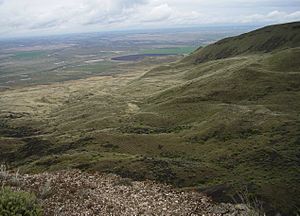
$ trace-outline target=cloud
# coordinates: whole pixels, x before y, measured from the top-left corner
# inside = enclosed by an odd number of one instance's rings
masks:
[[[172,26],[181,26],[211,24],[244,23],[271,23],[293,21],[300,20],[300,4],[299,0],[195,0],[62,0],[0,0],[0,34],[7,35],[53,33],[79,32],[84,31],[95,31],[113,29],[140,28],[154,27],[161,28]]]
[[[278,11],[276,10],[266,14],[254,14],[249,16],[241,17],[240,20],[241,23],[246,23],[265,22],[271,22],[269,23],[276,22],[283,22],[300,21],[300,11],[298,11],[291,13],[280,11]]]
[[[146,0],[76,0],[78,1],[66,0],[62,1],[58,0],[47,1],[43,0],[4,0],[0,8],[1,17],[0,22],[1,27],[14,28],[18,27],[29,28],[36,28],[40,25],[40,28],[47,28],[56,26],[59,27],[60,25],[67,26],[81,25],[99,23],[109,23],[114,19],[118,20],[127,10],[141,4],[145,4]]]
[[[144,16],[141,19],[142,22],[157,22],[166,20],[172,15],[173,11],[173,9],[168,6],[170,5],[166,4],[163,4],[156,6],[152,8],[148,11],[147,10],[145,14],[144,12]],[[142,12],[141,10],[140,12]]]

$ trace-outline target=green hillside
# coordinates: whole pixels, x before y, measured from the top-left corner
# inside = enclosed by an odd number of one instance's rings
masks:
[[[299,212],[300,188],[300,62],[300,22],[268,27],[236,37],[226,39],[196,51],[190,56],[179,62],[161,66],[147,71],[148,65],[144,63],[124,74],[108,77],[98,77],[43,86],[36,86],[8,91],[0,92],[0,158],[12,166],[27,172],[37,172],[70,168],[78,168],[82,170],[112,172],[135,179],[152,179],[173,184],[186,190],[196,189],[207,193],[219,201],[232,201],[232,196],[237,197],[237,191],[247,189],[251,196],[261,200],[266,211],[271,215],[279,212],[285,215],[295,215]]]
[[[266,199],[275,207],[284,208],[288,206],[297,209],[297,200],[299,200],[299,183],[300,123],[299,119],[300,113],[300,23],[287,24],[267,27],[239,36],[225,39],[201,49],[177,64],[159,68],[151,71],[144,75],[143,79],[181,79],[182,83],[156,94],[147,101],[147,110],[155,110],[157,114],[168,119],[170,125],[178,125],[192,126],[189,130],[182,131],[182,137],[191,144],[190,148],[203,160],[219,170],[225,169],[224,176],[213,179],[221,184],[225,182],[231,182],[234,186],[241,183],[250,186],[256,194]]]
[[[217,42],[204,48],[201,48],[192,54],[187,60],[194,63],[200,63],[205,62],[211,60],[223,59],[228,57],[232,57],[238,55],[242,55],[262,53],[267,53],[276,50],[288,48],[299,47],[300,45],[300,36],[299,32],[300,26],[300,22],[291,23],[271,26],[270,26],[235,37],[229,38],[224,39]]]

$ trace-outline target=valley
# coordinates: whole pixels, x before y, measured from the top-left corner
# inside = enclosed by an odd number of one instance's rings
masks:
[[[47,51],[23,51],[12,56],[11,51],[1,51],[0,104],[0,157],[2,162],[25,173],[36,173],[69,169],[75,169],[113,173],[136,180],[148,179],[171,184],[186,190],[196,190],[207,194],[217,201],[231,202],[233,197],[238,199],[237,192],[245,189],[262,202],[265,209],[271,213],[280,212],[286,215],[292,214],[299,210],[299,198],[300,111],[300,53],[299,22],[288,24],[268,27],[236,37],[231,37],[198,49],[195,48],[225,36],[223,31],[208,38],[203,43],[195,44],[195,35],[183,44],[177,41],[180,35],[174,34],[172,44],[169,44],[170,35],[161,38],[160,43],[133,47],[120,45],[99,54],[100,48],[92,46],[83,48],[65,44],[60,47],[47,47]],[[138,61],[114,61],[110,58],[141,54],[156,54],[160,56],[144,58]],[[123,39],[127,37],[137,40],[136,35],[123,35]],[[112,39],[113,43],[118,43],[119,35]]]

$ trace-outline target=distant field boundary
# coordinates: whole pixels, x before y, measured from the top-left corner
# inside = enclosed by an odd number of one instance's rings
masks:
[[[142,54],[128,55],[116,57],[111,58],[111,60],[118,61],[138,61],[142,60],[147,57],[157,57],[164,56],[177,55],[175,54],[170,53],[168,54]]]

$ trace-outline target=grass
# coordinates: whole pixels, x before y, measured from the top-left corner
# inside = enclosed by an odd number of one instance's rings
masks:
[[[69,168],[76,168],[118,173],[123,176],[138,179],[152,179],[202,191],[214,191],[210,194],[220,201],[230,201],[240,188],[246,187],[250,193],[262,202],[264,209],[273,216],[278,212],[288,215],[295,214],[299,208],[299,140],[300,80],[298,62],[299,48],[280,50],[276,49],[271,53],[244,55],[204,62],[189,64],[187,60],[158,67],[147,72],[149,65],[145,63],[131,68],[130,72],[113,76],[91,78],[47,85],[27,87],[0,93],[1,126],[0,137],[1,158],[24,171],[36,172]]]
[[[189,54],[196,50],[196,47],[192,47],[189,46],[185,47],[178,47],[162,48],[152,49],[142,50],[141,54]]]
[[[14,53],[14,58],[16,58],[18,60],[25,60],[39,58],[42,56],[44,56],[48,53],[44,51],[21,51],[19,52]]]
[[[265,27],[252,32],[240,35],[236,37],[226,38],[204,48],[198,50],[191,55],[184,61],[192,63],[201,63],[206,62],[212,60],[222,59],[239,55],[245,55],[261,53],[267,53],[276,50],[298,47],[300,46],[299,26],[300,24],[299,22],[270,26]]]
[[[113,67],[117,65],[111,62],[99,62],[101,63],[93,64],[89,64],[83,65],[72,67],[72,71],[73,70],[80,72],[80,73],[85,72],[89,72],[94,74],[101,73],[105,72],[113,68]]]
[[[27,139],[15,140],[18,151],[9,157],[20,159],[13,163],[25,171],[39,172],[47,170],[58,170],[66,167],[117,173],[135,179],[153,179],[173,184],[180,187],[193,187],[201,191],[224,184],[228,185],[228,189],[216,197],[220,201],[230,201],[237,187],[247,186],[251,192],[265,202],[264,207],[270,211],[277,208],[284,212],[290,212],[297,207],[298,193],[297,173],[298,131],[300,124],[297,120],[299,91],[296,84],[299,80],[299,75],[294,73],[275,72],[266,69],[269,55],[220,60],[205,64],[199,67],[170,65],[158,73],[154,70],[141,77],[137,71],[127,75],[120,75],[116,77],[103,77],[74,81],[63,84],[53,84],[45,88],[33,87],[23,91],[5,92],[6,97],[1,97],[2,110],[19,113],[24,112],[29,114],[9,120],[13,131],[24,128],[26,123],[39,130],[41,135],[31,141]],[[276,193],[278,188],[289,188],[287,192]],[[16,135],[7,133],[12,138]],[[34,146],[38,147],[39,151],[34,150]],[[22,106],[14,106],[16,102]],[[286,102],[278,103],[279,99]],[[178,71],[174,76],[174,70]]]
[[[19,191],[15,192],[9,188],[7,187],[3,187],[5,188],[0,189],[0,214],[3,215],[7,215],[11,216],[15,215],[19,215],[30,216],[28,215],[37,216],[41,216],[42,214],[42,210],[39,204],[38,204],[35,196],[26,192]]]

